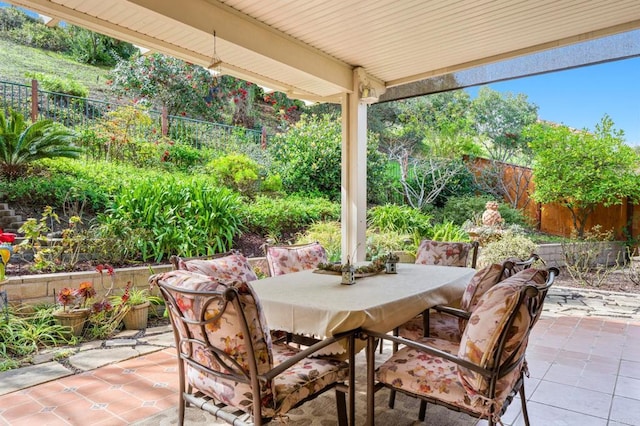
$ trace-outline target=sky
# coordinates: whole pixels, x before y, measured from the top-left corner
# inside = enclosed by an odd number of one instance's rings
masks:
[[[624,131],[626,144],[640,147],[640,58],[632,58],[529,77],[490,84],[486,85],[497,92],[527,95],[528,102],[538,106],[538,115],[540,119],[566,125],[573,128],[594,130],[606,113],[613,120],[615,129]],[[474,99],[480,86],[466,89]]]

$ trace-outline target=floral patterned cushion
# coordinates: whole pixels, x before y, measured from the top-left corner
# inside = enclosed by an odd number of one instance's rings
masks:
[[[225,283],[237,282],[250,282],[258,279],[246,257],[237,252],[229,255],[212,259],[198,259],[184,260],[180,259],[178,262],[178,269],[182,269],[216,278],[218,280]]]
[[[327,255],[325,249],[317,241],[306,245],[286,247],[288,246],[273,246],[267,247],[266,256],[271,275],[274,276],[286,274],[314,268],[320,263],[327,263]]]
[[[493,355],[497,349],[498,341],[505,325],[512,313],[518,309],[514,322],[511,324],[500,362],[504,361],[515,353],[515,358],[519,357],[525,350],[529,330],[533,319],[529,315],[526,303],[518,305],[518,301],[521,289],[525,286],[530,284],[538,286],[545,284],[547,277],[547,271],[530,268],[522,271],[489,289],[480,299],[462,335],[458,353],[458,357],[483,367],[493,368]],[[495,404],[495,410],[499,411],[504,401],[521,373],[522,366],[513,370],[498,380],[496,388],[496,397],[494,401],[487,401],[488,383],[485,377],[466,368],[460,366],[458,370],[459,379],[469,395],[475,401],[483,400],[487,404]]]
[[[267,417],[273,417],[278,414],[285,413],[302,401],[317,392],[336,382],[342,382],[348,378],[348,363],[322,358],[305,358],[286,371],[285,373],[274,378],[273,383],[276,394],[275,409],[263,409],[263,414]],[[299,352],[301,350],[285,344],[275,344],[273,348],[274,364],[278,365]]]
[[[471,243],[455,242],[442,242],[427,240],[423,240],[418,249],[415,264],[421,264],[466,267],[468,255],[471,248]]]
[[[433,310],[429,310],[429,337],[447,340],[453,342],[460,342],[461,333],[459,330],[458,317]],[[401,326],[398,332],[399,336],[412,340],[418,340],[424,337],[422,316],[418,316],[409,321]]]
[[[503,267],[501,264],[492,264],[476,272],[465,289],[460,305],[460,309],[470,312],[475,308],[481,295],[504,278],[502,273]],[[459,342],[467,322],[466,319],[460,318],[453,315],[438,312],[434,310],[429,310],[429,331],[428,336],[448,340],[455,342]],[[423,329],[423,322],[421,317],[416,317],[400,327],[399,331],[399,335],[412,340],[416,340],[424,336]]]
[[[472,278],[468,284],[462,297],[460,308],[468,312],[473,311],[476,306],[479,299],[487,290],[499,282],[502,278],[502,272],[503,266],[500,264],[491,264],[478,271]]]
[[[376,379],[380,382],[385,383],[418,395],[436,398],[456,407],[479,413],[480,409],[473,405],[466,391],[458,379],[458,371],[457,364],[439,357],[430,355],[408,347],[404,347],[395,353],[379,367],[376,373]],[[458,350],[458,344],[447,340],[432,338],[421,338],[420,342],[437,348],[454,355]]]
[[[243,313],[237,312],[231,303],[227,305],[225,313],[217,320],[206,325],[206,337],[198,325],[189,326],[189,333],[179,321],[174,321],[182,338],[190,334],[196,339],[204,341],[208,340],[215,347],[225,346],[225,353],[229,354],[239,365],[248,370],[245,339],[250,337],[244,336],[241,326],[241,314],[246,318],[251,334],[258,374],[263,374],[273,368],[272,343],[268,327],[258,300],[249,284],[243,282],[223,283],[212,277],[184,270],[177,270],[155,275],[150,278],[151,285],[160,281],[173,286],[198,291],[222,291],[231,286],[237,288]],[[251,410],[251,389],[248,384],[244,384],[207,374],[188,365],[186,372],[188,383],[203,392],[227,404],[247,410]],[[192,320],[200,320],[199,314],[203,308],[205,318],[213,318],[220,313],[221,305],[216,303],[211,304],[207,307],[202,306],[204,299],[195,295],[172,291],[172,295],[175,299],[183,315]],[[180,347],[181,352],[189,354],[198,362],[214,370],[229,372],[206,352],[204,344],[198,343],[185,344]],[[262,387],[263,403],[265,407],[274,408],[275,404],[273,381],[261,382]]]

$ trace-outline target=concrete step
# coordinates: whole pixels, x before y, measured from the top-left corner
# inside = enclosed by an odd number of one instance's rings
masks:
[[[4,217],[9,216],[15,215],[15,211],[10,209],[0,209],[0,218]]]
[[[17,233],[19,228],[24,224],[24,222],[20,220],[19,216],[17,221],[10,222],[4,229],[3,227],[4,232],[8,232]]]

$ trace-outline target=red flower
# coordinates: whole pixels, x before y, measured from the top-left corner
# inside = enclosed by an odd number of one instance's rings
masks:
[[[83,308],[86,303],[88,299],[96,295],[96,292],[91,282],[81,282],[79,288],[72,292],[74,296],[81,298],[83,301]]]
[[[56,297],[57,301],[61,304],[62,304],[64,309],[66,309],[66,306],[71,303],[75,300],[75,297],[73,293],[74,291],[71,289],[66,287],[61,289],[60,290]]]
[[[126,304],[130,297],[130,293],[129,292],[131,284],[131,281],[128,281],[125,288],[124,293],[121,297],[122,304]]]

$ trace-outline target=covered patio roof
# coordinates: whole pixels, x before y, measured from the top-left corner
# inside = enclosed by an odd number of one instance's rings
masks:
[[[541,0],[531,1],[497,0],[428,1],[420,0],[313,0],[309,1],[291,0],[261,1],[246,0],[10,0],[13,4],[150,49],[207,67],[214,56],[213,32],[216,32],[218,56],[224,73],[286,93],[291,97],[324,102],[340,102],[343,94],[354,92],[353,69],[362,68],[371,82],[389,88],[508,59],[640,28],[640,2],[633,0],[562,0]]]
[[[355,253],[358,260],[363,260],[365,247],[357,241],[364,241],[366,222],[366,105],[379,99],[390,100],[411,96],[400,89],[430,78],[454,74],[477,67],[634,30],[640,29],[640,3],[636,0],[545,0],[527,1],[505,0],[367,0],[268,0],[10,0],[12,4],[156,51],[207,67],[212,63],[214,56],[214,30],[216,34],[216,54],[221,72],[285,93],[290,97],[312,101],[341,103],[343,110],[343,253]]]

